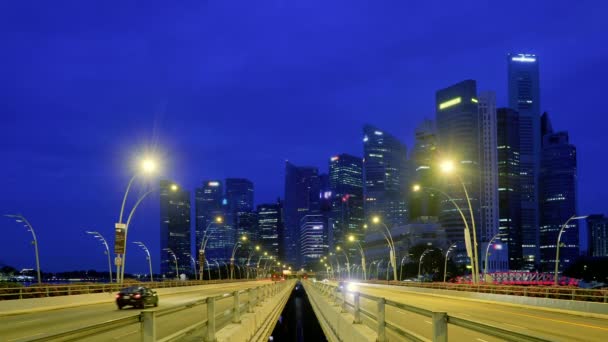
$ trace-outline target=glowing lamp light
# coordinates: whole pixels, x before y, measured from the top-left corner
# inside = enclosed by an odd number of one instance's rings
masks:
[[[495,244],[494,247],[495,250],[502,250],[503,248],[502,244]]]
[[[146,159],[142,161],[142,165],[141,166],[143,171],[147,173],[151,173],[155,171],[156,169],[156,163],[151,159]]]
[[[351,242],[355,241],[355,237],[352,235],[351,234],[348,238],[349,241]]]
[[[210,181],[209,183],[208,181],[208,186],[213,187],[217,187],[219,186],[219,182],[215,181]]]
[[[223,222],[223,218],[220,216],[219,216],[215,218],[215,222],[217,223],[221,223]]]
[[[176,184],[172,184],[171,186],[171,190],[173,191],[177,191],[179,188]]]
[[[247,235],[246,237],[245,235],[241,237],[242,242],[243,241],[247,241],[248,237],[247,239]]]
[[[415,192],[417,192],[421,190],[421,186],[417,184],[413,186],[412,189]]]
[[[451,161],[445,161],[441,163],[440,168],[442,172],[447,173],[453,172],[455,168],[454,163]]]
[[[376,224],[380,223],[380,218],[378,216],[374,216],[372,219],[372,221],[375,225]]]

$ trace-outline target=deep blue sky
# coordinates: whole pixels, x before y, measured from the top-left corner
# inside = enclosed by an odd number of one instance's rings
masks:
[[[51,271],[106,267],[101,245],[83,233],[85,229],[97,229],[110,238],[134,158],[148,149],[163,154],[164,174],[192,190],[205,178],[246,177],[255,181],[257,203],[272,201],[283,192],[284,160],[327,168],[328,156],[342,151],[362,155],[362,125],[369,122],[396,134],[411,148],[415,126],[425,118],[434,118],[434,91],[464,79],[476,79],[480,90],[496,90],[499,107],[506,104],[506,53],[511,52],[537,53],[541,61],[541,108],[550,112],[555,130],[568,129],[579,154],[579,213],[607,213],[605,134],[607,125],[606,84],[608,77],[608,27],[605,23],[608,4],[601,1],[505,1],[498,6],[495,1],[165,1],[161,2],[101,1],[24,1],[0,2],[0,186],[0,213],[20,212],[27,216],[38,232],[42,268]],[[7,219],[0,219],[0,263],[33,268],[34,256],[27,230]],[[148,199],[134,217],[129,241],[142,240],[152,248],[154,261],[158,262],[158,197]],[[145,271],[144,254],[130,245],[128,271]]]

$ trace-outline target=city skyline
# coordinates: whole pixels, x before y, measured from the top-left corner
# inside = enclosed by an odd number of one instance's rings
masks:
[[[120,208],[120,198],[131,174],[130,163],[139,152],[156,147],[163,156],[164,178],[173,179],[192,194],[203,179],[249,178],[256,186],[256,204],[273,202],[278,196],[283,197],[284,161],[288,159],[298,165],[312,165],[322,173],[327,171],[327,158],[340,152],[361,156],[361,126],[366,123],[388,130],[407,146],[414,146],[414,129],[425,118],[434,118],[433,95],[436,90],[464,79],[476,79],[480,88],[497,92],[497,107],[507,107],[505,57],[509,53],[534,53],[543,60],[540,66],[542,111],[549,111],[555,128],[568,131],[571,143],[578,147],[579,211],[585,214],[605,214],[608,194],[596,190],[603,176],[594,166],[605,142],[601,128],[606,121],[599,93],[606,68],[600,61],[608,56],[607,47],[595,46],[593,52],[581,53],[600,36],[596,31],[579,40],[552,41],[550,30],[558,26],[558,19],[549,19],[537,39],[510,36],[507,30],[474,37],[487,40],[499,35],[509,43],[481,50],[461,51],[446,58],[443,52],[430,50],[429,59],[443,58],[440,65],[423,64],[421,57],[409,57],[405,48],[394,54],[422,70],[416,73],[394,61],[393,53],[380,54],[396,63],[390,77],[372,66],[359,72],[347,66],[337,70],[337,75],[322,80],[331,83],[332,99],[312,89],[317,79],[306,79],[297,87],[309,87],[307,96],[318,100],[299,109],[300,97],[279,104],[276,114],[264,116],[266,105],[287,94],[276,87],[272,93],[247,82],[257,79],[242,71],[246,90],[236,93],[248,104],[240,107],[223,101],[193,102],[194,89],[168,90],[159,86],[162,82],[138,68],[129,77],[146,80],[151,76],[155,87],[128,93],[134,96],[132,102],[100,86],[89,88],[83,71],[59,60],[61,56],[74,56],[59,47],[52,55],[43,43],[58,38],[37,35],[36,29],[23,33],[34,41],[33,49],[43,52],[57,70],[69,71],[73,84],[62,80],[53,91],[50,86],[58,76],[51,73],[32,74],[42,66],[42,60],[34,60],[34,70],[18,83],[4,84],[6,126],[2,129],[0,157],[10,161],[0,174],[6,183],[0,199],[0,210],[4,213],[23,213],[36,228],[41,250],[42,270],[104,269],[104,256],[94,240],[83,240],[87,229],[101,231],[109,240]],[[33,259],[27,231],[10,220],[0,222],[4,236],[0,245],[0,263],[17,266],[31,266]],[[145,230],[158,229],[158,197],[157,193],[142,204],[134,219],[132,241],[146,239]],[[569,22],[582,26],[569,37],[580,37],[593,25],[593,20],[582,21],[581,9],[559,6],[553,11],[570,13]],[[7,79],[15,79],[12,73],[23,72],[24,64],[13,56],[5,56]],[[129,261],[134,268],[146,272],[145,259],[133,252]],[[18,42],[16,30],[7,44],[19,55],[27,52]],[[72,39],[79,24],[71,23],[56,33]],[[384,59],[368,57],[357,60],[355,65],[379,66]],[[239,125],[228,122],[220,116],[241,111]],[[210,115],[197,120],[193,113],[216,111],[222,109],[215,122]],[[171,74],[171,85],[183,83],[184,69]],[[135,88],[144,84],[120,78],[106,80],[108,85],[123,81]],[[302,77],[305,64],[288,69],[293,77]],[[363,77],[363,85],[348,84],[349,75]],[[31,89],[34,81],[49,92],[43,96]],[[281,120],[286,122],[267,127],[255,122]],[[308,119],[293,129],[293,120],[299,117]],[[118,103],[116,114],[109,115],[112,101]],[[82,53],[98,49],[83,43]],[[104,65],[105,61],[84,59],[93,65]],[[276,76],[269,81],[288,84],[285,79]],[[517,11],[521,21],[532,21],[531,14],[524,17]],[[213,133],[214,129],[225,133],[226,139]],[[221,79],[219,74],[218,89],[224,90]],[[330,45],[336,41],[327,39],[320,41]],[[234,67],[239,61],[234,61],[223,66]],[[353,19],[363,15],[353,10]],[[335,32],[336,38],[343,37],[344,32]],[[252,100],[258,90],[261,99]],[[203,131],[195,134],[195,127],[201,127]],[[421,82],[415,88],[412,80]],[[590,85],[580,89],[576,84]],[[321,21],[328,28],[330,21]],[[275,144],[278,137],[284,144]]]

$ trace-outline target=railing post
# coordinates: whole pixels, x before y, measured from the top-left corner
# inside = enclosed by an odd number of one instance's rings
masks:
[[[384,342],[388,340],[386,340],[385,325],[385,302],[386,302],[385,298],[379,298],[377,302],[377,341],[380,342]]]
[[[155,315],[155,311],[150,311],[146,310],[141,312],[142,316],[142,342],[152,342],[156,341],[156,334]]]
[[[448,330],[447,319],[447,313],[443,312],[433,312],[432,315],[433,340],[433,342],[448,342],[447,334]]]
[[[253,308],[255,304],[254,301],[254,297],[253,295],[254,291],[250,288],[248,289],[247,290],[247,298],[248,296],[247,305],[247,311],[248,313],[252,313],[254,312]]]
[[[232,323],[239,323],[241,322],[240,317],[240,302],[239,297],[240,295],[238,290],[233,292],[233,314]]]
[[[215,330],[216,326],[215,317],[215,298],[213,297],[208,297],[207,300],[207,335],[205,341],[208,342],[215,342],[216,338],[215,337]]]
[[[360,293],[358,292],[354,292],[354,324],[359,324],[361,323],[360,312]]]

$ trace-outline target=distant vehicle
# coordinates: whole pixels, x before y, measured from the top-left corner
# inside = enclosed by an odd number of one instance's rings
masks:
[[[159,300],[157,293],[151,289],[141,286],[133,286],[122,289],[116,296],[116,303],[120,311],[124,306],[131,306],[142,309],[147,305],[152,305],[157,308]]]

